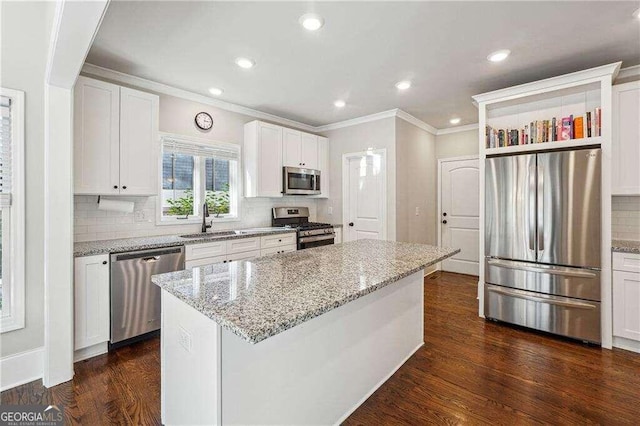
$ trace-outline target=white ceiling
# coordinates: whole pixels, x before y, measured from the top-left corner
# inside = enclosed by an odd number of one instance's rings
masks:
[[[128,2],[112,1],[87,59],[90,63],[205,95],[212,86],[225,89],[220,99],[315,126],[336,122],[399,107],[436,128],[452,127],[447,120],[454,116],[461,116],[461,125],[477,122],[477,111],[471,103],[471,95],[622,60],[624,67],[640,64],[640,21],[632,16],[640,2],[325,2]],[[311,11],[325,18],[325,26],[314,34],[305,30],[298,23],[299,16]],[[486,55],[504,47],[513,53],[504,63],[488,63]],[[258,65],[250,70],[241,69],[233,62],[238,55],[254,59]],[[412,80],[413,88],[400,93],[393,85],[403,79]],[[348,105],[340,110],[332,105],[336,99],[345,99]]]

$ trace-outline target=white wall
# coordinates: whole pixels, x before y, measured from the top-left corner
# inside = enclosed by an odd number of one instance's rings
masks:
[[[348,153],[363,152],[370,148],[377,149],[387,149],[387,239],[396,240],[396,157],[395,134],[395,117],[388,118],[325,132],[324,136],[329,137],[330,155],[330,199],[318,201],[318,220],[336,224],[342,223],[342,155]],[[329,216],[328,211],[329,206],[333,208],[333,213]]]
[[[437,159],[480,154],[479,153],[478,129],[441,135],[436,136],[436,157]]]
[[[43,298],[44,290],[44,213],[43,209],[44,197],[44,97],[45,75],[55,2],[0,2],[1,12],[1,53],[0,86],[25,91],[26,219],[26,318],[24,329],[2,334],[0,338],[0,356],[3,357],[43,346],[44,340]]]
[[[431,244],[437,244],[436,222],[437,208],[437,179],[436,136],[401,119],[396,118],[396,230],[397,241]],[[415,208],[420,209],[417,216]]]
[[[143,210],[146,220],[136,221],[134,213],[107,212],[97,210],[97,196],[74,196],[74,241],[86,241],[158,235],[182,234],[199,232],[200,228],[199,224],[175,225],[156,225],[156,197],[122,197],[135,202],[135,210]],[[254,120],[254,117],[224,110],[211,106],[172,96],[160,94],[159,128],[161,132],[170,133],[229,143],[242,144],[244,139],[244,124]],[[241,198],[240,221],[215,223],[213,228],[219,230],[236,228],[267,226],[271,226],[271,208],[277,206],[309,206],[311,216],[310,220],[316,220],[316,199],[301,197],[285,197],[276,199],[252,198]],[[213,117],[214,125],[210,131],[205,132],[198,129],[194,124],[194,116],[200,111],[206,111]]]

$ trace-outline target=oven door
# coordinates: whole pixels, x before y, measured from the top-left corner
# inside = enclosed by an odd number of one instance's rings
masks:
[[[300,195],[313,195],[321,193],[320,186],[320,171],[311,169],[306,169],[290,167],[283,167],[283,194]]]
[[[334,244],[335,233],[330,234],[318,235],[298,238],[298,250],[321,246],[330,245]]]

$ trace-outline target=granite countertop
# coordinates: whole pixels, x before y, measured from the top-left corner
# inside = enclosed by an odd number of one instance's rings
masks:
[[[612,252],[618,252],[633,253],[640,254],[640,241],[630,240],[612,240]]]
[[[260,231],[252,232],[248,231],[240,234],[221,234],[217,236],[215,232],[210,233],[210,235],[198,238],[185,238],[175,235],[118,239],[84,242],[78,242],[74,244],[74,257],[78,257],[102,254],[115,253],[139,250],[179,246],[191,244],[198,244],[226,240],[257,237],[284,233],[295,232],[294,229],[275,228],[271,231]]]
[[[152,276],[152,281],[168,292],[248,342],[257,343],[390,284],[458,253],[459,249],[442,248],[426,245],[375,240],[360,240],[343,244],[324,246],[291,253],[262,257],[254,260],[204,266],[182,271]]]

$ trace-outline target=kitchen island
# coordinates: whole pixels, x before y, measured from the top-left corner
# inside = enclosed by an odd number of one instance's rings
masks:
[[[162,424],[333,424],[341,422],[402,365],[423,343],[423,269],[456,254],[459,250],[414,244],[372,240],[361,240],[338,245],[327,246],[247,261],[211,265],[152,277],[154,282],[162,288]]]

